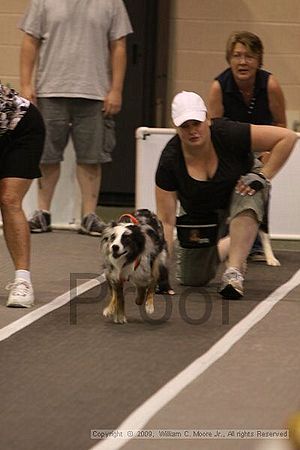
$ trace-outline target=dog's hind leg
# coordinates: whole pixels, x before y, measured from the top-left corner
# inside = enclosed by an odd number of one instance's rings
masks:
[[[111,297],[110,301],[108,305],[103,311],[103,316],[106,317],[110,317],[114,315],[116,311],[117,303],[117,298],[116,291],[113,287],[109,281],[108,280],[109,290],[110,288]]]
[[[271,244],[269,236],[269,234],[264,232],[263,230],[259,230],[259,235],[261,239],[264,252],[266,257],[267,265],[274,266],[279,266],[281,265],[279,261],[274,255]]]
[[[148,314],[152,314],[154,311],[154,286],[153,286],[149,288],[145,287],[137,287],[137,296],[135,301],[137,305],[141,305],[145,302],[145,309]]]
[[[147,294],[147,297],[145,305],[145,309],[148,314],[153,314],[154,312],[154,291],[150,290],[152,291]]]
[[[159,272],[159,276],[156,288],[156,293],[159,294],[163,294],[174,295],[175,293],[170,284],[169,279],[169,272],[167,266],[163,264],[160,264],[158,268]]]
[[[152,287],[150,287],[147,292],[145,305],[145,309],[148,314],[153,314],[154,310],[154,286]]]
[[[127,320],[125,316],[125,306],[123,288],[123,283],[116,285],[116,310],[114,316],[114,322],[117,323],[122,324],[127,323]]]
[[[270,239],[269,230],[269,215],[270,197],[269,192],[266,199],[265,211],[264,216],[259,228],[259,235],[261,239],[263,249],[266,259],[266,261],[267,265],[274,266],[279,266],[281,265],[279,261],[275,258],[272,248]]]
[[[135,303],[138,305],[142,305],[144,303],[146,296],[147,291],[147,287],[137,286],[137,297],[136,295]]]

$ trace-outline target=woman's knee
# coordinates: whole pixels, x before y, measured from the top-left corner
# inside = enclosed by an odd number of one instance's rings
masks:
[[[237,219],[241,217],[247,217],[252,219],[258,223],[259,221],[257,213],[254,209],[249,209],[251,208],[238,212],[234,217],[233,216],[231,220]]]
[[[22,205],[22,198],[17,192],[9,191],[11,190],[7,191],[3,190],[5,191],[0,191],[0,206],[1,210],[11,210],[11,212],[17,211],[21,209]]]
[[[32,180],[27,179],[9,178],[5,178],[0,181],[0,205],[1,209],[6,209],[11,208],[13,212],[15,210],[20,210],[22,207],[22,202],[24,197],[28,191],[31,184]]]

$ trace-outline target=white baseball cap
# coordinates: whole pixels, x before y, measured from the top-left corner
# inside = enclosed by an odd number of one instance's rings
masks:
[[[202,98],[197,94],[193,92],[183,91],[175,96],[172,103],[172,119],[174,123],[177,127],[182,125],[185,121],[192,120],[196,120],[202,122],[204,122],[206,118],[207,109],[205,104]]]

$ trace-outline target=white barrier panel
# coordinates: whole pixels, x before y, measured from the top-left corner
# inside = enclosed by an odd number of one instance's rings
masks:
[[[270,209],[270,233],[272,238],[277,239],[300,239],[300,139],[296,143],[292,154],[280,172],[276,175],[272,181],[272,185]]]
[[[136,175],[135,198],[135,205],[136,209],[141,208],[147,208],[153,211],[156,211],[155,192],[155,173],[161,152],[166,144],[175,134],[175,129],[169,128],[153,128],[141,127],[136,130]]]
[[[81,197],[79,188],[76,177],[76,164],[72,141],[70,140],[65,150],[63,163],[61,165],[61,174],[54,195],[51,206],[51,216],[53,228],[68,229],[76,228],[79,226],[81,213]],[[23,208],[28,218],[36,208],[37,210],[37,180],[35,180],[25,197],[23,203]]]
[[[270,216],[270,229],[271,237],[275,239],[300,239],[300,141],[298,141],[290,158],[282,170],[272,181],[272,186]],[[136,186],[135,190],[136,200],[135,208],[148,208],[156,212],[155,193],[155,173],[157,165],[161,152],[166,144],[176,132],[171,128],[153,128],[141,127],[136,130]]]

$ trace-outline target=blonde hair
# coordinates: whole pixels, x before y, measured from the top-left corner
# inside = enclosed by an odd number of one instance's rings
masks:
[[[249,52],[253,53],[257,57],[259,64],[260,68],[263,64],[263,51],[264,51],[262,42],[260,38],[256,35],[250,32],[246,31],[234,31],[229,37],[227,41],[226,48],[226,60],[230,65],[230,60],[232,56],[233,50],[236,44],[239,43],[243,44]]]

